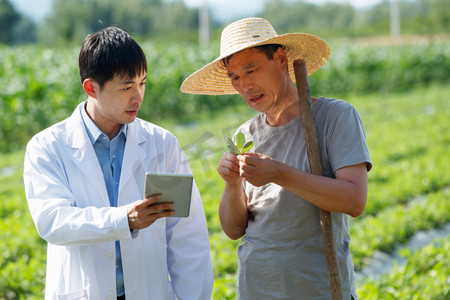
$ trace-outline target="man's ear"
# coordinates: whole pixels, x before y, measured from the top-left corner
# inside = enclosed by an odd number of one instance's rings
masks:
[[[88,96],[96,99],[97,98],[96,94],[96,90],[98,86],[96,82],[89,78],[88,78],[84,80],[83,84],[83,88],[86,93]]]
[[[282,48],[283,47],[279,47],[275,53],[274,54],[274,58],[278,59],[284,68],[287,70],[288,65],[287,56],[285,52]]]

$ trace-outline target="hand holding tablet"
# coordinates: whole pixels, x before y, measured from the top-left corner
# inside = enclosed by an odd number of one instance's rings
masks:
[[[173,202],[175,213],[172,217],[188,217],[189,215],[191,197],[193,181],[193,174],[180,174],[158,173],[146,173],[144,196],[147,197],[152,195],[161,194],[161,199],[157,203]]]

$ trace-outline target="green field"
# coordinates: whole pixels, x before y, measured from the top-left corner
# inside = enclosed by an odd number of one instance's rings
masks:
[[[332,57],[325,67],[310,78],[312,96],[338,97],[352,103],[359,111],[364,124],[374,166],[369,175],[369,195],[364,215],[351,220],[351,249],[356,270],[367,268],[376,252],[391,253],[409,241],[414,234],[431,229],[438,229],[450,223],[450,98],[450,48],[448,43],[394,47],[332,47]],[[0,48],[0,195],[0,299],[42,299],[45,279],[46,243],[39,238],[29,213],[22,182],[22,168],[25,142],[36,132],[69,115],[77,103],[84,97],[77,77],[76,58],[78,49],[50,49],[31,47],[13,48]],[[218,205],[224,184],[216,170],[217,164],[226,147],[225,136],[231,136],[238,126],[255,114],[237,96],[215,97],[184,95],[178,92],[179,84],[189,73],[215,57],[215,51],[203,50],[198,57],[196,48],[180,46],[164,50],[165,56],[160,55],[162,48],[156,45],[143,44],[149,60],[150,72],[146,95],[140,116],[172,131],[178,138],[187,155],[202,196],[208,224],[215,278],[213,299],[235,299],[237,261],[236,250],[240,242],[228,239],[222,232],[218,216]],[[402,251],[408,264],[394,266],[389,273],[374,279],[359,282],[357,287],[360,299],[450,299],[450,246],[448,236],[414,252]]]
[[[392,251],[394,247],[406,242],[417,231],[440,227],[450,222],[450,193],[448,189],[450,181],[450,159],[448,155],[450,148],[450,104],[448,97],[450,86],[435,85],[425,88],[413,89],[409,92],[383,94],[353,95],[346,99],[358,109],[363,119],[374,165],[373,169],[369,174],[369,195],[366,211],[361,217],[353,219],[351,228],[352,240],[351,248],[357,270],[365,267],[374,251]],[[179,124],[172,120],[158,123],[174,132],[178,137],[189,158],[198,185],[202,195],[208,223],[215,276],[215,285],[213,299],[233,299],[235,294],[235,276],[237,265],[236,251],[239,241],[230,241],[221,231],[217,211],[223,183],[215,169],[219,159],[226,146],[224,136],[232,133],[238,124],[253,115],[243,104],[216,115],[205,114],[195,122]],[[45,243],[39,238],[29,215],[22,184],[22,170],[23,150],[0,154],[0,241],[0,299],[42,299],[45,271]],[[444,299],[450,296],[449,280],[450,246],[447,238],[413,253],[404,253],[409,263],[403,267],[398,266],[381,279],[363,282],[357,286],[362,299]],[[424,198],[420,201],[415,200],[419,196]]]

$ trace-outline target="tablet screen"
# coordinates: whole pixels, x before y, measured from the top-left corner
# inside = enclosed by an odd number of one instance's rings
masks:
[[[190,205],[193,181],[193,174],[180,174],[158,173],[146,173],[144,196],[148,196],[157,194],[161,194],[162,198],[156,203],[173,202],[174,206],[175,214],[171,217],[185,217],[189,216]]]

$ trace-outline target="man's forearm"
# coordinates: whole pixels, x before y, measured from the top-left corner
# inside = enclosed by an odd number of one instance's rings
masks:
[[[222,196],[219,208],[219,215],[221,223],[223,230],[227,236],[234,240],[238,239],[245,235],[245,231],[247,227],[248,219],[247,199],[243,191],[241,183],[234,185],[226,183],[225,186],[224,192]]]
[[[322,209],[332,212],[346,213],[354,217],[361,215],[365,207],[367,196],[367,170],[364,163],[359,165],[351,166],[340,169],[336,172],[336,178],[331,178],[315,175],[286,166],[283,169],[283,174],[273,182],[280,185],[312,203]]]

